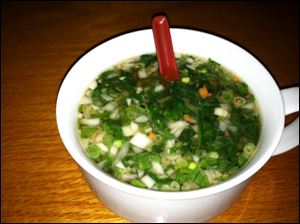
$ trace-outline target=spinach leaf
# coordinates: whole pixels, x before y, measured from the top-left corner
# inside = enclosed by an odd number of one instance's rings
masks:
[[[145,68],[146,67],[150,64],[157,60],[156,55],[152,54],[144,54],[146,55],[142,55],[140,58],[140,63],[144,64]]]

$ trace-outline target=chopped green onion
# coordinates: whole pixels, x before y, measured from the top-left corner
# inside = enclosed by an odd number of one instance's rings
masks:
[[[88,118],[82,118],[80,121],[81,124],[89,126],[96,126],[100,124],[100,119],[98,118],[92,118],[86,119]]]
[[[108,135],[108,134],[104,136],[103,139],[103,143],[107,146],[109,147],[112,146],[113,142],[114,139],[112,135]]]
[[[102,143],[98,143],[97,145],[100,149],[102,151],[105,153],[109,151],[108,147],[104,144]]]
[[[164,191],[168,191],[172,188],[169,187],[171,186],[167,184],[163,184],[160,188],[160,190]]]
[[[184,83],[187,84],[190,82],[190,78],[188,77],[184,77],[180,80]]]
[[[81,137],[84,138],[90,138],[98,129],[97,127],[83,126],[80,128],[81,133]]]
[[[145,70],[140,70],[139,72],[138,70],[138,75],[140,79],[147,78],[148,75],[147,74]]]
[[[218,159],[219,157],[219,156],[218,152],[212,151],[210,151],[207,156],[209,158],[214,159]]]
[[[151,164],[152,162],[152,169],[153,169],[155,173],[160,174],[164,174],[164,170],[160,163],[156,161],[152,161]]]
[[[188,167],[188,168],[193,170],[194,169],[195,169],[197,165],[195,164],[197,163],[191,162]]]
[[[178,157],[180,158],[176,159],[176,164],[178,168],[188,167],[189,164],[187,160],[182,157]]]
[[[207,187],[209,184],[209,183],[208,179],[206,175],[203,175],[199,173],[196,178],[195,181],[201,188]]]
[[[141,177],[141,181],[148,187],[146,188],[152,188],[154,186],[155,182],[149,175],[145,175],[142,179]]]
[[[197,184],[191,181],[187,181],[189,182],[185,182],[182,184],[182,188],[180,188],[184,191],[192,190],[197,189],[199,188]]]
[[[110,154],[114,156],[118,153],[118,148],[117,148],[114,146],[113,145],[110,149]]]
[[[142,160],[144,161],[139,161],[138,164],[139,169],[146,170],[150,168],[151,168],[151,163],[148,161]]]
[[[247,161],[247,158],[242,154],[241,153],[238,157],[238,162],[239,166],[243,166]]]
[[[247,143],[243,148],[243,155],[248,159],[252,156],[255,151],[256,147],[253,143]]]
[[[144,134],[140,132],[138,132],[130,139],[130,143],[133,145],[138,147],[142,149],[145,149],[152,141],[149,137]]]
[[[227,117],[229,113],[228,112],[228,111],[220,107],[218,107],[214,109],[214,114],[220,117]]]
[[[89,146],[86,151],[88,155],[92,160],[97,161],[98,161],[98,160],[100,157],[100,149],[97,145],[93,144]]]
[[[126,168],[122,162],[120,161],[118,161],[115,165],[117,168],[125,170]]]
[[[123,143],[122,140],[115,140],[113,143],[114,146],[118,148],[120,148],[121,147]]]
[[[170,184],[170,190],[175,191],[179,191],[180,189],[180,184],[176,181],[172,181]]]

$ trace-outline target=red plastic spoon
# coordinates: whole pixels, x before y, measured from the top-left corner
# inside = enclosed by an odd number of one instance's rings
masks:
[[[179,76],[175,58],[170,31],[169,25],[166,16],[155,16],[152,21],[152,28],[155,42],[156,50],[158,61],[160,73],[163,78],[170,81],[174,81],[179,79]]]

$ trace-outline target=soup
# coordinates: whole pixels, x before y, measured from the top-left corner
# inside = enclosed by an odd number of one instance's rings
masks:
[[[161,191],[185,191],[203,188],[214,185],[226,180],[236,173],[255,153],[260,131],[260,120],[259,113],[254,96],[246,83],[237,76],[213,60],[184,54],[176,55],[176,60],[181,79],[175,82],[164,81],[159,74],[157,59],[155,54],[145,54],[122,62],[101,73],[97,79],[92,82],[80,101],[77,120],[78,134],[82,148],[99,169],[117,179],[137,187]]]

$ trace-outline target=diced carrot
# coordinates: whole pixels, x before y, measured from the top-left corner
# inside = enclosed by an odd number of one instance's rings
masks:
[[[206,86],[202,86],[204,87],[199,88],[199,95],[203,98],[205,98],[211,96],[211,92],[210,94]]]
[[[155,136],[155,134],[152,130],[149,134],[149,138],[152,140],[154,140]]]
[[[188,122],[190,122],[192,119],[192,117],[188,114],[184,114],[183,119]]]
[[[240,82],[240,78],[237,76],[233,75],[232,80],[235,82]]]

